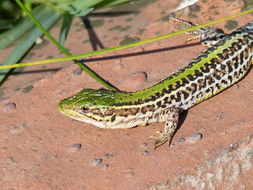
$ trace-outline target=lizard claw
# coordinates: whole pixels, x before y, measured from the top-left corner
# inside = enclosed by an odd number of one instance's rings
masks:
[[[160,131],[155,132],[159,135],[157,136],[151,136],[148,138],[154,139],[154,150],[158,147],[162,145],[168,141],[169,145],[170,145],[172,137],[168,134]]]

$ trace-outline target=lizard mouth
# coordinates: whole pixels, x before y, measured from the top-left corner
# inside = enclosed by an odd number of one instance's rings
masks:
[[[85,115],[80,112],[74,110],[69,108],[68,107],[63,105],[64,104],[59,103],[58,106],[58,110],[63,114],[67,116],[72,118],[72,119],[87,123],[94,125],[98,127],[103,128],[105,127],[105,124],[101,122],[96,121],[96,120]]]

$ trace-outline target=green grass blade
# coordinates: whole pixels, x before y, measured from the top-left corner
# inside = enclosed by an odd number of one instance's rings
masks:
[[[44,28],[38,21],[35,17],[34,18],[30,11],[26,9],[26,8],[20,0],[16,0],[16,1],[19,5],[26,13],[37,26],[49,39],[55,46],[59,48],[61,52],[68,56],[71,56],[71,53],[67,52],[69,51],[67,50],[52,37],[50,33],[46,30]],[[115,88],[100,77],[85,65],[79,62],[75,59],[72,60],[89,75],[93,78],[98,82],[109,89],[114,90],[115,90]]]
[[[113,6],[124,3],[131,1],[132,0],[112,0],[110,1],[104,1],[94,6],[96,8],[103,8]]]
[[[7,20],[5,20],[1,19],[0,22],[0,30],[4,30],[13,28],[14,26],[15,21]]]
[[[6,65],[14,64],[22,58],[25,53],[29,50],[37,39],[43,34],[41,30],[39,28],[35,28],[16,46],[6,59],[5,59],[3,64]],[[53,11],[47,10],[47,11],[44,15],[44,16],[40,21],[44,26],[47,30],[48,29],[53,25],[54,25],[57,20],[59,19],[59,15],[57,14]],[[3,80],[10,69],[0,70],[0,81],[2,81]]]
[[[74,14],[69,14],[67,11],[63,13],[63,20],[60,32],[59,41],[59,42],[62,46],[64,45],[68,35],[69,31],[71,27],[73,17],[72,15]],[[83,10],[77,15],[74,16],[84,16],[91,12],[94,9],[92,8],[88,8]]]
[[[7,47],[16,40],[29,31],[34,27],[35,27],[34,23],[28,18],[23,18],[18,24],[11,29],[5,32],[0,35],[0,49],[3,49]],[[42,18],[46,11],[44,6],[40,5],[33,10],[33,14],[40,20]]]
[[[188,32],[204,27],[205,27],[221,22],[232,19],[236,17],[251,13],[253,12],[253,9],[249,9],[251,10],[244,11],[240,13],[230,16],[225,17],[221,19],[216,20],[203,24],[202,24],[192,27],[182,30],[159,36],[145,40],[132,43],[115,47],[100,50],[77,55],[64,57],[51,59],[38,61],[26,63],[19,63],[18,65],[0,66],[0,70],[2,69],[11,68],[15,68],[29,66],[42,64],[46,64],[64,61],[88,57],[96,55],[100,55],[104,53],[107,53],[112,52],[118,50],[125,49],[131,47],[148,43],[171,37]]]
[[[63,15],[62,19],[63,19],[61,27],[59,39],[59,43],[63,46],[64,45],[68,35],[71,25],[73,18],[74,17],[67,12],[64,12]]]
[[[71,15],[78,16],[85,16],[90,13],[90,12],[94,10],[94,8],[86,8],[81,10],[72,9],[74,10],[69,10],[69,12]]]
[[[76,1],[66,2],[65,3],[63,2],[58,6],[64,10],[68,10],[69,8],[73,9],[71,7],[75,8],[77,10],[85,9],[90,8],[103,1],[105,0],[74,0]]]

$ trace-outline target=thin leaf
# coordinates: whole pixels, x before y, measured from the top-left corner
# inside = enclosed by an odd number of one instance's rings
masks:
[[[63,16],[63,20],[60,33],[59,42],[62,45],[64,45],[68,35],[71,25],[73,17],[67,12],[64,12]]]
[[[97,4],[103,1],[103,0],[73,0],[75,1],[67,2],[63,3],[63,1],[58,7],[61,9],[65,11],[67,11],[71,14],[75,15],[76,16],[85,16],[83,15],[79,15],[84,9],[84,14],[87,11],[89,11],[88,8],[91,8]]]
[[[34,43],[43,33],[39,28],[35,28],[18,44],[4,61],[3,65],[8,65],[17,63],[32,46]],[[59,19],[59,15],[57,14],[53,11],[47,10],[47,11],[44,15],[44,16],[40,21],[44,26],[47,30],[48,29],[53,25],[54,25],[57,20]],[[6,69],[1,71],[0,72],[0,81],[2,81],[10,69]]]
[[[3,49],[10,45],[12,43],[26,33],[32,28],[35,27],[34,23],[28,18],[24,18],[14,27],[11,29],[0,35],[0,49]],[[46,10],[44,6],[43,7],[42,5],[37,7],[33,10],[33,14],[40,20],[43,16],[47,10]]]
[[[9,20],[0,20],[0,30],[3,30],[12,28],[14,26],[14,22]]]
[[[73,17],[73,16],[68,13],[69,12],[64,12],[63,17],[63,22],[61,28],[59,40],[59,43],[62,45],[64,45],[68,35],[71,25]],[[81,12],[74,16],[84,16],[91,12],[94,9],[92,8],[88,8],[84,10],[81,11],[83,12]]]
[[[71,14],[75,16],[84,16],[88,14],[89,13],[95,9],[93,8],[88,8],[84,9],[80,11],[72,11],[74,12],[70,11],[70,15]]]
[[[102,8],[109,7],[124,3],[131,1],[132,0],[116,0],[106,1],[106,0],[102,2],[97,4],[96,6],[95,4],[94,8],[98,9],[96,8]]]

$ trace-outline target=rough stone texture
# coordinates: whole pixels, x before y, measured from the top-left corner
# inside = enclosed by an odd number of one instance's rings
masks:
[[[183,172],[179,174],[175,177],[170,179],[169,178],[167,182],[163,182],[152,185],[145,189],[155,190],[178,189],[196,189],[200,190],[205,189],[222,189],[226,190],[235,189],[252,189],[253,185],[252,177],[253,155],[253,135],[249,135],[236,143],[232,144],[225,148],[196,167],[195,171],[191,172]]]
[[[26,68],[18,74],[11,76],[1,88],[4,92],[0,102],[0,183],[2,189],[151,189],[252,189],[252,135],[252,129],[253,119],[252,115],[253,105],[253,76],[251,72],[241,81],[227,90],[189,110],[186,118],[174,138],[171,147],[165,145],[154,151],[149,136],[162,129],[164,124],[158,123],[147,126],[124,130],[110,130],[100,129],[85,123],[78,122],[60,114],[56,107],[60,100],[72,95],[84,88],[101,88],[102,86],[82,72],[75,72],[78,66],[65,64],[65,68],[61,69],[62,63]],[[195,42],[185,43],[188,38],[193,37],[188,35],[180,35],[175,37],[136,47],[86,59],[87,65],[107,80],[122,90],[136,90],[148,87],[165,77],[171,72],[177,69],[206,48]],[[169,12],[165,11],[172,1],[159,0],[141,9],[138,18],[147,18],[150,23],[134,24],[144,28],[136,28],[129,32],[126,38],[120,36],[121,32],[107,29],[122,24],[124,20],[131,20],[129,15],[124,15],[118,23],[113,19],[104,21],[106,28],[100,27],[94,29],[99,36],[108,35],[101,38],[106,47],[112,47],[127,39],[145,39],[177,30],[182,26],[178,23],[167,21]],[[174,17],[192,21],[196,23],[204,23],[211,19],[216,19],[237,13],[245,6],[245,1],[218,1],[204,0],[173,14]],[[71,37],[66,46],[75,54],[91,51],[90,44],[86,42],[86,36],[77,24],[70,33]],[[231,22],[218,23],[216,26],[230,33],[236,25],[241,26],[252,20],[252,14],[236,18]],[[49,56],[59,57],[58,51],[48,43],[39,49],[32,49],[36,54],[31,60],[45,59]],[[193,143],[182,143],[178,139],[189,137],[194,134],[203,134],[202,139]],[[121,81],[127,81],[127,77],[132,80],[138,80],[134,86],[128,83],[124,86]],[[15,103],[15,109],[5,110],[8,103]],[[53,29],[52,33],[56,35],[58,27]],[[46,77],[42,74],[48,73]]]

